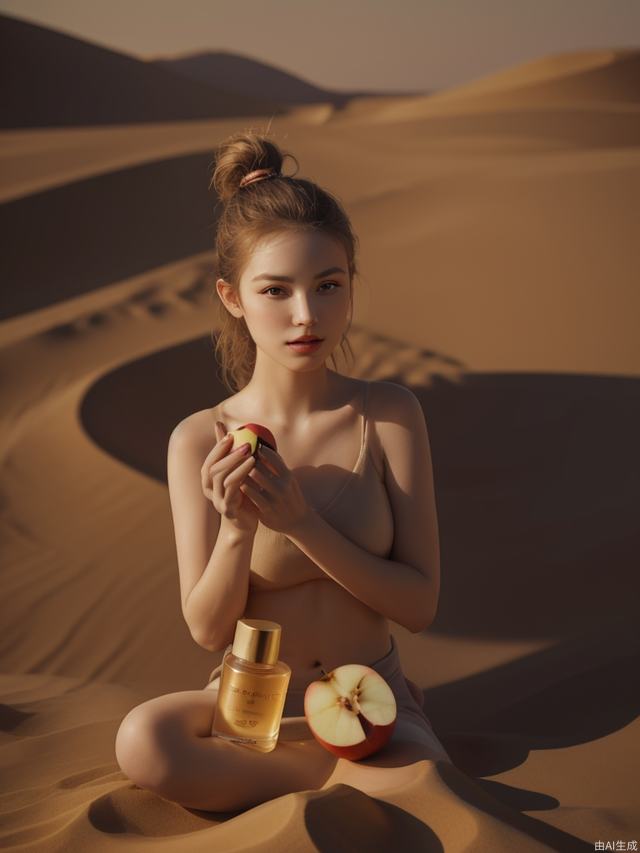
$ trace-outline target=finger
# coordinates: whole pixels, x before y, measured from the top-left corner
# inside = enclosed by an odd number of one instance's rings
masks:
[[[225,434],[222,438],[220,438],[205,458],[203,465],[203,469],[207,468],[212,464],[222,458],[228,451],[232,444],[232,437]]]
[[[246,452],[239,448],[234,451],[230,452],[232,438],[225,436],[212,450],[206,458],[201,469],[201,478],[203,489],[209,488],[209,484],[212,480],[215,487],[215,481],[223,477],[239,463],[246,456]]]
[[[226,492],[243,481],[255,463],[255,458],[250,456],[245,459],[229,474],[224,477],[216,477],[214,480],[214,488],[216,482],[220,482],[225,490]]]
[[[255,461],[254,457],[250,456],[242,460],[236,467],[232,468],[229,474],[229,468],[216,471],[212,479],[212,493],[219,502],[232,495],[239,484],[250,470]]]
[[[236,470],[249,459],[254,459],[251,455],[239,448],[212,464],[208,470],[208,477],[212,482],[215,493],[221,495],[225,488],[224,483],[229,474]]]
[[[226,457],[223,458],[220,464],[225,470],[237,464],[238,460],[242,462],[251,456],[253,459],[253,455],[251,452],[251,445],[247,442],[245,442],[232,450],[231,449],[231,445],[227,448],[228,452]]]
[[[260,448],[260,454],[264,461],[270,465],[274,469],[276,474],[283,475],[287,473],[288,469],[281,456],[263,443]]]
[[[201,480],[203,488],[207,487],[212,476],[212,472],[215,468],[225,456],[230,446],[230,441],[224,439],[217,443],[207,456],[201,468]]]
[[[231,437],[230,433],[227,433],[223,428],[216,424],[215,431],[216,443],[218,444],[225,440],[231,441]]]
[[[267,508],[268,504],[268,499],[266,494],[260,491],[260,487],[248,477],[244,482],[239,485],[239,490],[251,500],[255,504],[257,508],[263,510]]]
[[[258,462],[249,475],[249,481],[255,482],[261,488],[270,493],[272,492],[273,486],[273,477],[270,473],[265,473],[265,467]]]
[[[215,425],[216,432],[219,438],[216,444],[211,450],[205,459],[202,468],[203,472],[206,469],[208,473],[211,466],[229,453],[229,451],[233,444],[233,436],[228,432],[224,432],[224,426],[223,422],[217,421]]]

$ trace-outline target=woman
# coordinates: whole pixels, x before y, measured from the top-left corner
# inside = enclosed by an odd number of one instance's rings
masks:
[[[282,175],[283,153],[272,141],[253,133],[236,134],[219,147],[212,181],[224,206],[217,230],[218,294],[224,318],[217,346],[226,384],[236,391],[216,407],[190,415],[173,430],[168,447],[168,479],[178,558],[183,615],[195,641],[208,650],[222,652],[231,642],[238,617],[269,619],[282,625],[280,656],[292,669],[278,745],[266,755],[211,735],[221,667],[214,669],[207,688],[160,696],[134,708],[120,724],[115,750],[121,769],[139,785],[189,807],[222,811],[242,809],[292,791],[324,788],[342,782],[378,795],[410,778],[412,764],[425,759],[450,761],[422,709],[421,690],[404,678],[388,618],[416,633],[429,627],[436,613],[440,580],[438,530],[428,434],[419,401],[410,390],[389,381],[368,382],[344,376],[325,363],[344,342],[352,318],[356,243],[349,221],[338,200],[309,180]],[[336,758],[315,741],[304,720],[303,697],[307,684],[344,662],[373,665],[389,683],[397,699],[398,715],[392,739],[380,752],[358,763]],[[248,422],[262,423],[276,436],[277,452],[263,446],[256,458],[239,449],[231,453],[229,432]],[[291,342],[311,335],[321,340],[311,348]]]

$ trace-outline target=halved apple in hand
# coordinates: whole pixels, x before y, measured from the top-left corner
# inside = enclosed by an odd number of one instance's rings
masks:
[[[305,692],[304,709],[306,720],[316,740],[329,751],[341,757],[355,761],[378,752],[389,740],[395,727],[397,712],[396,700],[392,690],[384,678],[372,668],[362,664],[348,664],[340,666],[308,685]]]
[[[277,452],[277,448],[275,439],[271,431],[261,425],[253,423],[248,423],[230,432],[233,437],[232,451],[246,443],[250,443],[251,453],[253,456],[262,443]]]

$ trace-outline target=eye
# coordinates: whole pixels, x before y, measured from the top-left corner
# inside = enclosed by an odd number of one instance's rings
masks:
[[[277,286],[276,286],[272,286],[261,292],[266,295],[271,293],[271,291],[280,291],[283,289]],[[339,288],[340,284],[336,282],[332,281],[327,281],[329,282],[324,282],[319,286],[323,287],[326,285],[332,285],[334,289]]]

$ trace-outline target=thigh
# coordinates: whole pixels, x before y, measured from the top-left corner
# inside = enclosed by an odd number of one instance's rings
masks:
[[[190,738],[210,736],[217,695],[210,691],[192,690],[171,693],[152,698],[131,709],[123,719],[116,734],[115,749],[117,761],[122,771],[141,787],[152,788],[172,772],[173,766],[184,752],[184,742]]]
[[[142,735],[156,732],[158,727],[171,725],[183,733],[201,737],[210,736],[218,692],[202,689],[175,692],[152,698],[135,707],[124,717],[120,728],[130,730],[132,734]]]
[[[318,789],[332,772],[337,759],[313,739],[304,738],[279,741],[272,752],[264,753],[212,736],[211,729],[217,701],[217,691],[207,689],[173,693],[151,699],[132,709],[122,722],[116,739],[116,753],[120,767],[136,784],[193,807],[226,811],[246,808],[293,791]]]

